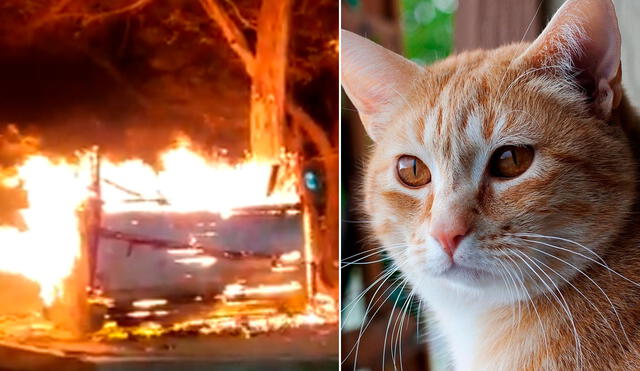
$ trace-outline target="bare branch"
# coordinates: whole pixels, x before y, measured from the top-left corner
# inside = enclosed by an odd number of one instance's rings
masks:
[[[47,23],[69,18],[79,18],[84,26],[96,21],[102,20],[106,18],[130,12],[141,9],[153,1],[154,0],[138,0],[126,6],[119,8],[103,12],[91,14],[91,13],[76,12],[62,13],[62,11],[72,0],[62,0],[61,2],[53,6],[49,14],[42,19],[30,26],[35,29],[36,29]]]
[[[255,30],[257,26],[253,23],[244,17],[239,10],[236,4],[235,5],[235,0],[225,0],[226,3],[230,8],[235,16],[245,28],[251,29]]]
[[[109,11],[104,12],[96,14],[86,16],[83,21],[85,25],[94,21],[121,14],[131,12],[140,9],[144,7],[154,0],[139,0],[127,6]]]
[[[85,52],[88,57],[99,67],[103,69],[112,79],[123,87],[126,93],[136,100],[138,104],[148,109],[153,107],[152,103],[143,95],[137,91],[108,59],[93,52],[87,48],[80,49]]]
[[[247,74],[252,77],[255,63],[255,58],[244,35],[238,27],[220,6],[217,2],[217,0],[200,0],[200,2],[207,14],[213,21],[217,23],[230,47],[240,58],[244,64]]]
[[[328,160],[332,159],[336,154],[330,142],[324,129],[317,124],[305,111],[304,109],[294,103],[289,98],[287,106],[287,112],[291,115],[294,124],[307,134],[308,138],[312,141],[323,159]]]

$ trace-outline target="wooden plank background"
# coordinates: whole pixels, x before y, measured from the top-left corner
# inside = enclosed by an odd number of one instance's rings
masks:
[[[455,16],[454,37],[455,51],[471,50],[480,48],[487,49],[494,48],[508,43],[532,40],[538,35],[542,28],[544,8],[539,0],[504,0],[492,1],[460,0]]]

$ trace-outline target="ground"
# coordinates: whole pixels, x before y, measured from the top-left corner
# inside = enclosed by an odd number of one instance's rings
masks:
[[[105,343],[61,341],[54,342],[43,340],[26,345],[0,340],[0,370],[57,370],[61,371],[74,370],[191,370],[255,370],[276,369],[299,370],[338,370],[338,341],[337,326],[332,325],[327,327],[319,327],[292,329],[248,338],[221,336],[202,336],[164,337],[145,340]]]

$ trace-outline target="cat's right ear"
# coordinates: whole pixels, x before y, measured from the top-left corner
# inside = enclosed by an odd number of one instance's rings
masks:
[[[620,104],[622,97],[621,72],[621,38],[614,3],[610,0],[568,0],[559,9],[540,36],[535,40],[519,59],[529,61],[541,70],[554,70],[559,68],[565,72],[567,79],[574,79],[580,86],[588,97],[595,115],[603,119],[608,119],[613,111]]]
[[[341,79],[343,88],[357,109],[368,135],[376,142],[384,130],[390,123],[399,109],[408,109],[406,96],[410,93],[412,83],[422,70],[418,65],[370,41],[351,32],[341,30]]]

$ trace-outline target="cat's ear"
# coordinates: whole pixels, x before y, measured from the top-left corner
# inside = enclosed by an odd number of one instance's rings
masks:
[[[608,119],[613,109],[617,108],[622,98],[621,75],[621,38],[614,6],[610,0],[568,0],[557,12],[542,33],[520,58],[526,58],[536,66],[562,66],[566,73],[573,75],[584,90],[593,106],[593,112],[602,119]]]
[[[405,96],[410,92],[412,83],[422,70],[418,65],[370,41],[351,32],[341,30],[341,80],[343,88],[357,109],[368,135],[376,142],[384,130],[391,122],[395,113],[400,109],[407,109]]]

